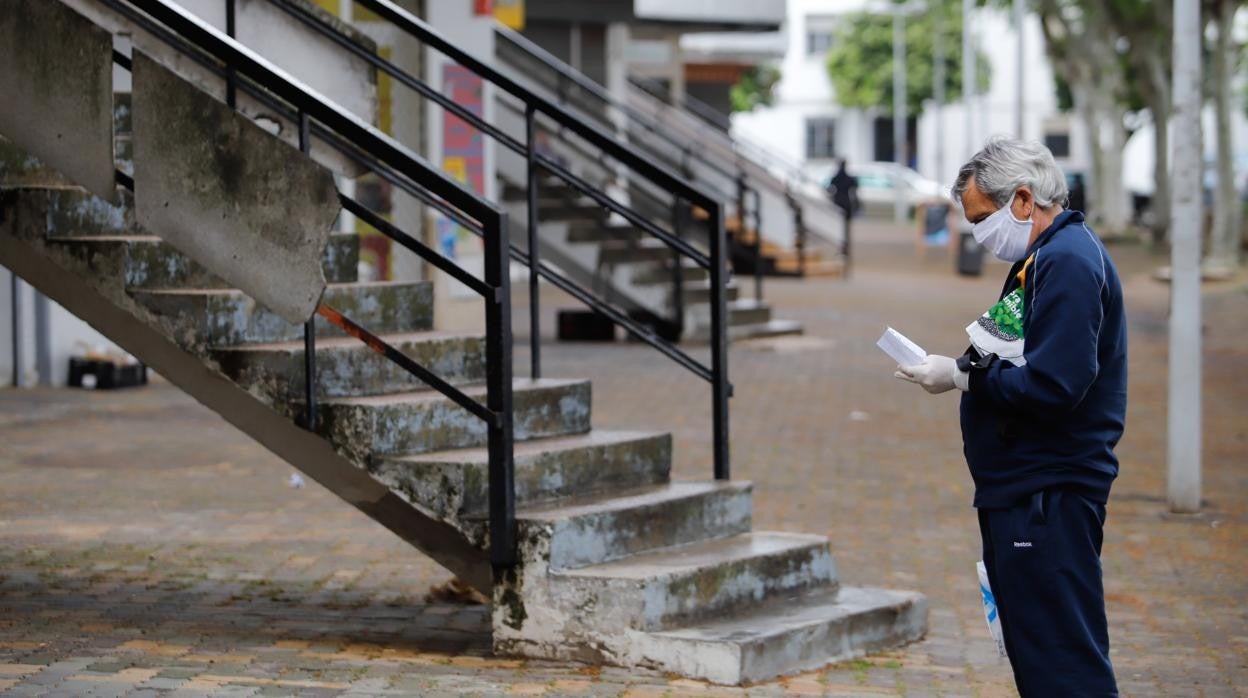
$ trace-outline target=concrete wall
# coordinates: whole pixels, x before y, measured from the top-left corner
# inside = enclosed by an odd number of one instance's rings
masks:
[[[265,0],[236,0],[236,39],[315,90],[370,123],[376,123],[376,81],[374,71],[366,62],[350,56],[330,41]],[[186,10],[223,31],[226,25],[224,0],[178,0]],[[348,25],[340,23],[338,29],[349,30]],[[330,19],[329,15],[322,13],[323,18]]]

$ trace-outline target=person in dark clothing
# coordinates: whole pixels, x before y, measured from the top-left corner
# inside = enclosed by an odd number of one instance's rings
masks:
[[[953,189],[978,242],[1012,265],[997,304],[966,328],[972,344],[960,359],[930,354],[919,366],[898,367],[897,377],[919,384],[932,394],[960,388],[963,448],[974,483],[985,565],[1000,617],[1004,643],[1021,696],[1117,696],[1117,688],[1110,657],[1100,557],[1109,492],[1119,469],[1114,449],[1124,430],[1127,393],[1127,345],[1123,298],[1119,276],[1107,250],[1085,223],[1083,212],[1063,209],[1068,195],[1066,181],[1048,149],[1035,142],[996,138],[961,168]]]
[[[842,210],[844,223],[844,231],[841,250],[844,263],[844,274],[848,276],[850,263],[851,247],[851,240],[850,233],[851,219],[859,207],[857,178],[848,173],[845,158],[838,161],[838,170],[829,181],[827,190],[834,203]]]

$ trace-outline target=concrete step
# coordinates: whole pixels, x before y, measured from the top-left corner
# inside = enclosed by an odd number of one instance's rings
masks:
[[[551,570],[585,567],[654,550],[732,536],[750,530],[752,515],[751,484],[747,482],[678,482],[611,495],[587,498],[547,507],[526,508],[517,512],[522,539],[535,540],[548,551],[547,564]]]
[[[651,240],[625,241],[604,241],[599,247],[598,265],[608,265],[633,264],[658,261],[672,258],[674,253],[665,243],[656,239]]]
[[[80,189],[47,189],[39,195],[46,198],[47,238],[133,235],[138,228],[134,217],[133,194],[118,187],[119,204],[111,204]]]
[[[688,282],[684,283],[684,297],[686,305],[709,303],[712,297],[710,284],[708,279],[707,281]],[[736,301],[740,296],[740,285],[734,280],[725,284],[725,295],[728,302]]]
[[[560,596],[571,604],[570,608],[594,608],[594,622],[606,628],[619,627],[648,631],[678,628],[700,620],[737,614],[770,599],[814,589],[834,590],[836,582],[835,566],[826,537],[794,533],[754,532],[648,553],[598,565],[557,573],[552,581],[564,590]]]
[[[303,338],[303,325],[291,325],[238,290],[213,290],[183,289],[161,290],[141,289],[130,292],[137,301],[166,320],[177,333],[184,346],[195,345],[214,347],[253,343],[296,341]],[[377,282],[329,285],[321,301],[344,313],[347,317],[374,334],[390,334],[429,330],[432,325],[433,300],[431,282]],[[317,316],[316,325],[318,336],[343,336],[342,331]]]
[[[575,496],[634,489],[668,481],[671,464],[671,434],[594,430],[580,435],[518,442],[514,448],[516,502],[523,507]],[[485,447],[375,459],[373,475],[415,503],[448,521],[488,515],[488,453]]]
[[[538,220],[539,224],[548,222],[603,221],[607,218],[608,211],[597,203],[587,200],[579,199],[573,202],[543,199],[538,201]]]
[[[739,299],[728,303],[729,325],[734,327],[752,325],[762,325],[770,322],[772,318],[771,306],[764,301],[761,302],[755,299]]]
[[[316,347],[316,393],[321,399],[396,393],[422,389],[426,386],[393,361],[381,355],[354,337],[332,337],[318,340]],[[254,394],[264,395],[276,402],[304,399],[304,343],[299,341],[243,345],[215,349],[212,354],[225,374]],[[485,341],[482,336],[441,332],[418,332],[380,336],[383,340],[438,376],[454,384],[478,383],[485,381]]]
[[[571,198],[576,195],[569,190],[566,182],[555,176],[544,176],[539,178],[538,190],[542,199],[559,197],[561,193],[567,195],[562,198]],[[527,202],[527,184],[516,184],[508,181],[502,183],[501,192],[502,202]]]
[[[808,277],[841,277],[844,273],[844,263],[838,259],[807,259],[805,264],[804,275]],[[776,273],[797,276],[803,274],[803,267],[795,256],[790,258],[786,256],[775,260]]]
[[[53,239],[53,243],[78,255],[94,273],[122,275],[128,288],[165,289],[191,288],[196,289],[228,289],[229,285],[156,236],[97,236],[88,238]],[[334,234],[325,251],[323,265],[327,282],[332,283],[349,283],[356,280],[359,255],[359,236],[351,234]]]
[[[918,593],[844,586],[838,590],[798,596],[742,614],[681,629],[651,633],[645,638],[646,664],[663,671],[729,685],[767,680],[779,676],[816,669],[834,662],[919,640],[926,633],[927,600]]]
[[[632,277],[633,282],[640,285],[655,284],[670,284],[672,277],[671,264],[666,262],[654,262],[638,266]],[[709,278],[709,271],[686,257],[682,262],[683,281],[687,283],[694,282],[707,282]]]
[[[320,430],[342,452],[362,463],[376,463],[383,456],[426,453],[461,448],[483,447],[487,445],[487,428],[483,421],[437,391],[425,391],[324,400],[319,405]],[[590,430],[591,390],[589,381],[553,379],[520,379],[513,382],[514,434],[517,441],[584,433]],[[464,388],[462,392],[484,404],[487,390],[481,385]]]
[[[800,335],[804,333],[804,325],[797,321],[778,319],[773,319],[763,323],[731,325],[728,329],[728,337],[730,341],[734,341],[759,338]]]
[[[653,239],[648,233],[630,224],[617,224],[603,223],[596,221],[575,221],[569,224],[567,240],[574,243],[593,243],[609,241],[640,241],[648,238]]]

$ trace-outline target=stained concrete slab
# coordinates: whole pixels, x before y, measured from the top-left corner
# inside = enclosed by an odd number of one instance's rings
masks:
[[[8,0],[0,17],[0,95],[0,134],[51,168],[100,197],[111,200],[115,197],[113,143],[112,35],[59,2],[44,0]]]
[[[289,323],[301,323],[312,317],[327,285],[321,262],[339,207],[332,173],[138,50],[132,59],[136,210],[139,223],[233,286],[243,290]]]

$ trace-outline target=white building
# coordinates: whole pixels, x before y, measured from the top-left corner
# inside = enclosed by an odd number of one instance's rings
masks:
[[[785,51],[780,59],[781,75],[773,106],[733,115],[733,134],[759,143],[802,163],[813,175],[825,172],[837,157],[847,158],[851,164],[893,158],[891,110],[840,107],[826,69],[826,54],[835,39],[837,26],[849,14],[879,6],[864,0],[788,0]],[[1009,13],[994,9],[976,10],[972,24],[977,46],[992,67],[992,83],[987,93],[976,97],[971,107],[972,124],[968,127],[963,116],[968,112],[958,100],[938,111],[930,104],[912,126],[914,163],[921,174],[942,183],[951,182],[960,163],[991,134],[1014,135],[1016,112],[1017,36]],[[1081,170],[1087,158],[1073,156],[1085,147],[1078,126],[1057,111],[1053,73],[1047,59],[1037,18],[1031,15],[1025,20],[1024,43],[1023,137],[1045,139],[1068,165]]]

